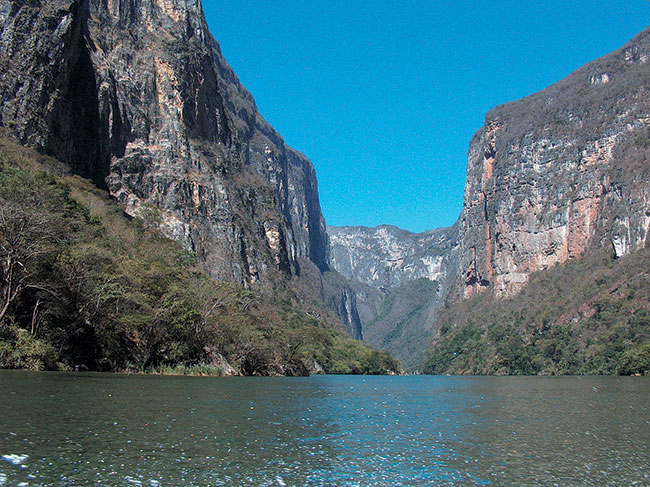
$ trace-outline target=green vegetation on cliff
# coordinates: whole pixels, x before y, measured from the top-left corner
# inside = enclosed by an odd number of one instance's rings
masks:
[[[425,373],[442,374],[650,374],[650,249],[644,249],[636,253],[617,259],[604,250],[586,255],[532,276],[530,283],[515,297],[496,301],[487,293],[445,309],[439,322],[441,332],[428,355],[424,368]]]
[[[431,328],[423,325],[429,321],[432,311],[432,297],[436,297],[439,284],[428,279],[422,278],[404,284],[390,291],[385,297],[378,315],[364,330],[366,339],[372,344],[382,349],[388,350],[394,356],[399,359],[407,370],[418,368],[423,360],[425,346],[431,339]]]
[[[138,219],[128,218],[105,193],[83,178],[66,175],[63,165],[4,138],[0,139],[0,368],[65,369],[79,368],[108,371],[158,371],[172,373],[265,375],[274,374],[301,375],[316,370],[332,373],[386,373],[398,371],[398,364],[385,353],[374,350],[336,331],[329,322],[292,299],[290,294],[279,290],[272,296],[210,279],[196,264],[194,256]]]

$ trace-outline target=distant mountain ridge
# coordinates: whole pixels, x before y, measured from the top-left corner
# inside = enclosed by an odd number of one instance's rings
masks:
[[[336,227],[328,226],[327,231],[329,239],[329,261],[341,274],[349,279],[354,279],[382,290],[389,290],[407,282],[421,278],[437,280],[449,273],[447,262],[451,258],[450,254],[457,244],[457,228],[453,227],[434,230],[417,234],[387,224],[372,228],[357,226]]]
[[[439,310],[444,303],[451,287],[455,281],[458,263],[458,226],[416,234],[387,224],[373,228],[363,227],[327,227],[329,242],[329,264],[349,280],[356,293],[356,300],[364,338],[374,346],[387,350],[406,365],[416,366],[424,347],[431,337],[431,331]]]

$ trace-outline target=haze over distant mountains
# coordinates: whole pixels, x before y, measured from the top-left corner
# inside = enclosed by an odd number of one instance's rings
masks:
[[[438,231],[458,242],[446,250],[416,248],[411,244],[413,237],[407,233],[387,228],[361,230],[354,227],[330,229],[330,258],[333,266],[344,275],[381,291],[383,299],[375,298],[375,307],[384,317],[391,315],[391,309],[406,301],[406,297],[396,300],[387,299],[393,281],[402,285],[428,274],[430,261],[438,261],[437,272],[427,275],[437,292],[431,292],[394,317],[379,340],[394,340],[408,318],[418,323],[409,325],[410,334],[423,335],[435,332],[435,313],[449,297],[453,302],[483,293],[501,298],[515,296],[526,284],[533,273],[545,270],[596,249],[607,249],[618,258],[647,247],[650,222],[650,169],[648,143],[650,127],[650,30],[646,30],[620,49],[579,69],[568,77],[545,90],[518,101],[497,107],[486,115],[485,126],[477,132],[470,143],[463,210],[456,228]],[[372,327],[377,315],[362,315],[362,325]],[[404,360],[403,352],[384,342],[387,348]],[[440,285],[450,280],[456,283],[452,286]],[[458,265],[440,266],[448,261]]]

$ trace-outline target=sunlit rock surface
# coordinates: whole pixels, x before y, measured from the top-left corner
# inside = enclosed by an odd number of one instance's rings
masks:
[[[351,282],[356,294],[357,307],[362,325],[364,339],[373,345],[387,350],[408,366],[415,366],[428,341],[438,311],[443,304],[456,277],[458,237],[457,226],[416,234],[391,226],[384,225],[375,228],[361,227],[328,227],[329,245],[329,259],[331,266]]]
[[[472,139],[468,155],[467,177],[460,231],[460,296],[468,297],[483,290],[490,290],[497,296],[507,296],[518,292],[527,282],[531,274],[580,255],[588,248],[606,246],[618,257],[647,246],[650,217],[650,31],[646,30],[624,47],[579,69],[568,77],[543,91],[518,101],[498,107],[488,113],[485,125]]]
[[[353,283],[366,339],[391,351],[404,360],[418,349],[425,349],[440,306],[450,297],[450,303],[487,291],[499,298],[514,295],[526,285],[531,274],[579,256],[590,248],[607,248],[618,258],[647,246],[650,221],[650,30],[646,30],[624,47],[581,68],[559,83],[524,99],[495,108],[487,114],[485,125],[474,135],[469,147],[464,204],[456,235],[450,237],[459,247],[427,245],[448,230],[429,232],[416,236],[391,227],[327,229],[330,236],[330,263]],[[419,323],[407,333],[416,334],[392,349],[395,336],[407,329],[404,322]],[[428,289],[422,281],[446,283]],[[407,341],[410,354],[401,353]],[[428,301],[417,296],[428,294]],[[416,343],[424,335],[425,343]]]

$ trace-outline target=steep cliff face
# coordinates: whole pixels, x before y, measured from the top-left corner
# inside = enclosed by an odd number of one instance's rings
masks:
[[[258,113],[252,96],[244,89],[224,59],[205,22],[200,0],[92,0],[0,1],[0,67],[1,123],[22,140],[68,163],[73,171],[107,188],[129,214],[144,217],[197,253],[213,276],[246,284],[275,282],[281,275],[299,274],[299,261],[305,258],[322,270],[327,269],[325,223],[320,211],[315,174],[311,163],[302,155],[286,146],[281,138]]]
[[[650,30],[646,30],[621,49],[581,68],[565,79],[543,91],[521,100],[498,107],[488,113],[485,125],[472,139],[468,155],[467,178],[460,232],[460,273],[459,295],[466,297],[488,289],[498,296],[507,296],[518,292],[527,282],[531,273],[548,268],[583,254],[589,248],[607,246],[618,257],[647,246],[650,217]]]
[[[458,266],[458,226],[416,234],[391,226],[384,225],[375,228],[359,227],[327,227],[329,239],[329,261],[331,266],[350,281],[354,291],[364,339],[373,345],[387,350],[407,366],[416,366],[430,338],[433,323],[455,280]]]
[[[23,142],[46,150],[68,163],[74,172],[102,183],[108,174],[109,158],[108,147],[97,136],[99,132],[99,114],[94,72],[87,43],[87,5],[73,0],[17,2],[3,0],[0,4],[0,68],[2,72],[0,79],[0,124],[10,128]]]
[[[531,274],[606,247],[617,258],[647,247],[650,222],[650,28],[619,50],[585,66],[557,84],[527,98],[495,108],[487,114],[485,126],[473,137],[469,150],[464,205],[456,236],[454,229],[412,235],[391,227],[365,228],[328,228],[331,265],[353,283],[365,338],[374,345],[388,349],[405,362],[424,347],[416,342],[439,334],[440,323],[436,324],[441,306],[451,292],[454,302],[487,291],[499,298],[516,295],[528,282]]]

